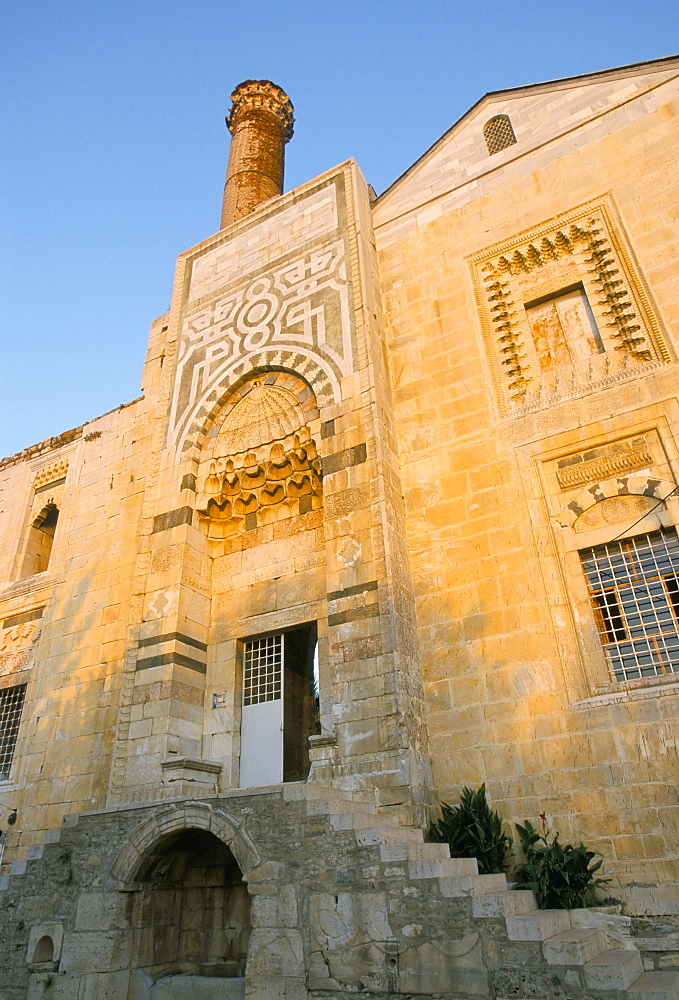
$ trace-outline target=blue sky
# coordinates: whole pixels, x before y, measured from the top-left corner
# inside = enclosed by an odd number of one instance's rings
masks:
[[[287,90],[296,109],[295,136],[287,148],[286,190],[353,156],[378,192],[384,189],[485,92],[669,55],[678,48],[679,6],[674,0],[537,2],[396,0],[23,0],[5,5],[0,17],[0,80],[4,106],[0,124],[0,338],[0,455],[6,455],[84,422],[138,395],[149,323],[168,308],[175,256],[218,229],[228,141],[224,120],[232,87],[245,78],[270,78]]]

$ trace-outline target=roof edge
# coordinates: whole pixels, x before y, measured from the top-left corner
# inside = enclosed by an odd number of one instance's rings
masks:
[[[603,77],[613,74],[623,74],[643,68],[660,67],[675,62],[679,65],[679,53],[656,59],[622,65],[588,73],[565,77],[486,92],[459,118],[382,192],[378,196],[373,203],[373,207],[378,205],[383,199],[442,144],[465,120],[482,107],[484,103],[502,96],[536,91],[542,88],[546,89],[565,84],[574,84],[580,81]]]

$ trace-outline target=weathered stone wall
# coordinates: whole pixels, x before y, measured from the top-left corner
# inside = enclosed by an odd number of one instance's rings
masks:
[[[570,87],[535,88],[486,99],[377,202],[375,216],[398,437],[423,661],[435,782],[443,799],[453,800],[460,785],[486,783],[494,803],[507,818],[521,821],[546,811],[551,829],[602,852],[634,907],[676,911],[676,674],[612,684],[598,638],[577,551],[622,535],[678,523],[676,499],[660,505],[677,480],[676,337],[679,303],[671,275],[676,259],[676,82],[661,72],[590,82],[583,105]],[[554,377],[534,359],[522,303],[576,281],[583,282],[607,346],[579,370],[573,364]],[[608,260],[641,340],[629,350],[618,338],[595,270],[600,259]],[[498,110],[511,116],[518,142],[489,157],[481,125]],[[567,507],[577,495],[584,507]]]

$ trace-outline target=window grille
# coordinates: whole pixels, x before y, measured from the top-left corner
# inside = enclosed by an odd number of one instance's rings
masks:
[[[483,132],[486,142],[489,154],[493,154],[517,142],[510,118],[505,114],[501,114],[493,117],[483,126]]]
[[[283,634],[278,634],[260,639],[250,640],[245,643],[244,662],[243,706],[247,706],[280,699],[282,690]]]
[[[11,766],[17,739],[24,699],[26,684],[0,690],[0,780],[9,780]]]
[[[679,672],[679,540],[675,528],[610,543],[580,552],[600,639],[614,679],[620,681]]]

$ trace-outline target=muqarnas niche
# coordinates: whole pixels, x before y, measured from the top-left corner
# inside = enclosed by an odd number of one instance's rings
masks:
[[[197,506],[199,517],[210,541],[216,543],[238,532],[311,511],[322,506],[322,483],[321,462],[301,405],[293,392],[279,385],[264,384],[256,380],[246,387],[246,392],[226,416],[217,437],[211,456],[202,463],[205,471],[199,476]]]

